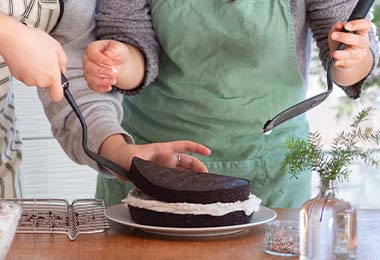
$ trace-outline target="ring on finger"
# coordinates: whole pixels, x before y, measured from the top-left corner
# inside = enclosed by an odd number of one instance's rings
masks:
[[[176,166],[179,166],[177,167],[181,166],[181,154],[179,153],[177,153],[177,162]]]

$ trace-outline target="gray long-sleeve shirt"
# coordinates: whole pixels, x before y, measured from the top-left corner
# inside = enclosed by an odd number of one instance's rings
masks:
[[[70,89],[86,119],[89,131],[89,148],[97,152],[101,144],[106,138],[114,134],[123,134],[129,143],[134,141],[120,126],[123,114],[122,95],[117,92],[103,94],[95,93],[89,89],[82,76],[82,65],[81,58],[88,44],[96,39],[96,34],[100,38],[120,40],[135,45],[141,49],[146,59],[146,74],[143,86],[149,85],[157,76],[159,59],[158,55],[159,49],[155,39],[149,16],[149,8],[150,0],[98,0],[98,13],[96,17],[98,28],[95,33],[95,20],[94,15],[96,0],[65,0],[65,11],[60,24],[52,34],[63,46],[69,58],[67,77],[70,81]],[[330,56],[327,36],[330,29],[337,20],[345,21],[358,0],[308,0],[302,1],[290,0],[295,29],[297,60],[299,68],[306,82],[310,58],[310,45],[312,35],[316,41],[320,51],[320,57],[325,67]],[[79,122],[66,101],[55,104],[51,102],[46,91],[39,91],[39,95],[45,109],[46,114],[52,125],[52,132],[71,159],[78,163],[87,165],[99,171],[98,165],[86,156],[81,146],[81,130]],[[370,35],[371,49],[376,62],[378,59],[378,44],[372,31]],[[356,97],[361,86],[353,86],[345,89],[349,96]],[[132,90],[131,94],[137,93]]]

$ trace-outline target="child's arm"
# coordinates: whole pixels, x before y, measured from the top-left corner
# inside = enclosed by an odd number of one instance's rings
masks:
[[[41,30],[27,27],[18,21],[0,12],[0,54],[3,58],[13,76],[24,83],[29,86],[38,86],[44,88],[49,88],[49,92],[50,96],[53,101],[59,101],[63,96],[63,92],[61,84],[61,71],[66,72],[67,58],[60,44],[46,33]]]
[[[97,37],[108,41],[104,43],[92,43],[99,47],[90,46],[90,48],[104,50],[88,55],[84,60],[84,67],[86,80],[88,80],[90,87],[97,91],[103,92],[109,90],[112,84],[122,89],[131,90],[124,93],[129,94],[135,94],[136,91],[152,82],[156,77],[158,73],[158,62],[159,46],[156,40],[151,21],[149,4],[147,0],[124,1],[120,0],[98,0],[96,20],[97,24]],[[103,44],[115,47],[116,58],[108,55],[105,49],[99,48]],[[107,58],[113,58],[108,60],[108,64],[96,62],[90,63],[89,60],[94,60],[98,61]],[[119,44],[115,41],[123,42],[124,45]],[[100,81],[101,84],[95,83]]]

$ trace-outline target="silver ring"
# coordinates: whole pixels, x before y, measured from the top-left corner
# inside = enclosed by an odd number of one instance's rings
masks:
[[[181,158],[180,153],[177,153],[177,166],[180,166],[181,164]]]

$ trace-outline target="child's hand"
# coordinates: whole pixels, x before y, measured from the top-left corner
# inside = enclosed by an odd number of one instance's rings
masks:
[[[49,94],[53,102],[61,101],[63,95],[63,89],[61,83],[61,71],[66,72],[67,58],[60,44],[54,39],[42,30],[30,28],[16,21],[8,20],[13,31],[1,41],[0,52],[3,57],[13,76],[24,83],[28,86],[37,86],[43,88],[49,88]]]
[[[116,84],[117,80],[117,72],[122,70],[125,64],[128,57],[129,53],[128,47],[124,44],[120,42],[111,40],[102,40],[93,42],[89,45],[85,54],[83,58],[83,64],[84,76],[90,88],[95,91],[104,93],[110,91],[112,86]]]
[[[190,155],[189,153],[199,154],[205,156],[209,156],[211,153],[210,149],[200,144],[190,141],[176,141],[161,143],[156,143],[141,145],[131,144],[127,144],[121,135],[113,135],[106,139],[101,146],[99,153],[105,157],[117,163],[127,169],[129,169],[134,156],[139,157],[143,159],[152,161],[162,166],[167,167],[193,170],[199,172],[208,172],[207,167],[198,159]]]
[[[332,52],[332,57],[336,59],[336,63],[335,66],[343,69],[358,66],[364,61],[368,59],[368,55],[371,55],[369,47],[369,38],[368,34],[371,27],[371,21],[364,19],[358,19],[346,23],[338,22],[334,25],[330,31],[329,36],[329,45]],[[346,47],[344,50],[335,50],[340,42],[344,43]],[[345,29],[350,32],[343,32],[343,29]],[[356,33],[349,33],[354,32]]]

